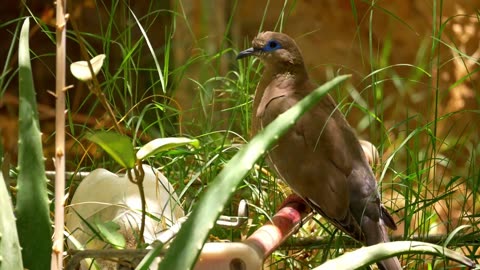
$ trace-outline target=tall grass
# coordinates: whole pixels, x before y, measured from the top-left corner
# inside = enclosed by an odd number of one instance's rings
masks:
[[[200,12],[204,25],[198,25],[182,1],[152,1],[141,9],[133,8],[123,1],[96,1],[96,5],[87,16],[95,18],[98,28],[92,29],[71,11],[80,31],[80,39],[72,30],[68,32],[69,44],[84,44],[90,56],[106,53],[105,67],[99,77],[100,86],[125,133],[132,137],[137,145],[142,145],[154,138],[181,135],[195,137],[202,141],[202,148],[194,150],[183,148],[173,150],[149,160],[152,165],[160,168],[176,188],[186,212],[190,212],[200,196],[225,165],[249,139],[252,97],[263,67],[254,59],[239,63],[233,61],[236,51],[248,46],[252,37],[237,37],[235,27],[243,18],[234,17],[241,3],[234,1],[220,12],[227,18],[219,36],[209,36],[211,3],[203,0]],[[383,156],[382,163],[377,169],[378,179],[382,189],[383,201],[392,211],[401,226],[394,239],[403,240],[419,237],[426,240],[439,235],[439,243],[455,247],[476,260],[478,231],[477,196],[480,177],[477,123],[472,123],[457,131],[452,124],[465,118],[473,120],[478,111],[469,110],[445,111],[445,91],[439,75],[447,71],[447,64],[455,60],[467,70],[448,89],[467,83],[475,91],[478,68],[467,68],[474,59],[444,31],[454,19],[443,16],[443,1],[433,0],[431,8],[431,35],[418,37],[420,45],[413,63],[391,63],[398,47],[390,34],[380,42],[374,38],[377,14],[382,14],[412,29],[395,11],[382,7],[381,2],[367,1],[369,7],[365,17],[361,17],[355,1],[350,1],[351,15],[360,32],[366,23],[368,31],[367,37],[352,37],[354,45],[369,53],[360,55],[369,72],[351,71],[364,77],[334,94],[343,112],[360,120],[351,125],[378,147]],[[74,171],[88,171],[100,167],[118,170],[118,166],[82,137],[94,129],[111,129],[112,122],[84,83],[74,82],[75,89],[67,91],[67,139],[70,150],[66,165]],[[266,222],[290,190],[259,161],[236,190],[224,213],[232,214],[240,198],[248,198],[252,210],[250,224],[242,231],[214,227],[209,236],[212,240],[224,239],[238,241]],[[274,269],[310,268],[345,252],[345,247],[352,247],[351,242],[318,216],[303,226],[296,236],[319,238],[307,245],[298,246],[299,238],[294,237],[292,242],[273,254],[267,264]],[[290,17],[300,3],[284,1],[274,30],[280,31],[293,22]],[[410,255],[402,259],[408,269],[419,269],[430,263],[432,267],[441,267],[442,260],[431,261],[432,256]],[[13,74],[7,72],[12,49],[5,61],[0,83],[0,94],[4,94]],[[256,7],[263,8],[263,16],[258,23],[260,32],[265,30],[265,18],[272,15],[270,1]],[[46,23],[37,19],[42,34],[54,41],[54,30]],[[178,101],[184,89],[188,89],[188,107]],[[325,77],[332,78],[336,67],[327,68]],[[66,187],[73,192],[76,183],[71,179]],[[422,103],[421,108],[401,104]],[[46,134],[47,143],[52,142],[53,134]],[[316,35],[315,28],[311,32],[298,34]],[[80,57],[74,58],[70,53],[70,61],[78,61]],[[445,57],[445,51],[452,52],[451,57]],[[49,55],[35,55],[39,60]],[[323,248],[317,249],[320,240]]]

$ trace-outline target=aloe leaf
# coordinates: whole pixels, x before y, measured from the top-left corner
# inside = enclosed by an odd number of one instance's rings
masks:
[[[87,135],[87,139],[97,144],[104,150],[118,163],[123,167],[129,169],[133,168],[135,164],[135,155],[134,150],[131,139],[124,135],[115,132],[107,131],[101,131],[99,132],[93,133],[88,136]]]
[[[23,266],[21,252],[15,220],[13,213],[13,208],[11,202],[10,197],[4,184],[3,174],[0,171],[0,207],[3,211],[0,211],[0,254],[2,254],[0,264],[0,269],[23,269]]]
[[[348,270],[359,269],[387,258],[404,254],[427,254],[441,256],[460,263],[469,268],[475,268],[476,264],[470,259],[461,254],[441,246],[428,243],[413,241],[397,241],[395,242],[383,243],[367,247],[361,248],[352,252],[349,252],[337,258],[328,261],[315,269],[316,270],[326,270],[337,269]]]
[[[37,105],[30,61],[29,42],[29,21],[27,17],[22,27],[19,44],[19,142],[18,169],[16,205],[17,227],[22,253],[24,267],[32,270],[39,269],[43,270],[50,268],[52,240],[51,221],[49,215],[49,204],[47,192],[47,182],[42,147],[41,134],[39,125]]]
[[[276,119],[255,137],[245,146],[227,163],[225,167],[209,186],[207,190],[200,199],[187,220],[183,225],[174,241],[173,241],[164,258],[159,265],[159,269],[192,269],[207,238],[209,232],[213,227],[216,220],[236,187],[256,162],[278,139],[282,135],[308,110],[329,91],[347,79],[349,75],[345,75],[337,77],[321,86]],[[154,250],[143,261],[150,261],[152,256],[157,256],[160,250]],[[146,264],[140,264],[137,269],[146,269]]]

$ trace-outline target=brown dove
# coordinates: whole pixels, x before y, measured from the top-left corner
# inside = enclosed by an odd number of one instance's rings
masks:
[[[303,115],[286,134],[279,138],[277,145],[270,150],[267,156],[267,162],[288,185],[315,210],[337,227],[357,240],[367,245],[371,245],[389,241],[385,226],[395,230],[396,226],[391,216],[380,202],[375,176],[368,164],[359,141],[331,96],[326,95],[317,105]],[[237,59],[252,56],[258,57],[264,65],[263,75],[257,87],[253,104],[253,112],[252,127],[253,135],[318,87],[309,80],[302,55],[294,40],[285,34],[274,32],[262,32],[252,41],[252,47],[239,53]],[[393,270],[402,269],[397,257],[393,257],[376,263],[380,269]]]

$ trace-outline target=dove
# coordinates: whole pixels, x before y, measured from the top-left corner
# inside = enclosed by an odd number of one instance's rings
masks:
[[[313,209],[338,228],[360,242],[367,246],[390,241],[385,228],[396,229],[394,220],[381,203],[375,177],[355,133],[331,96],[327,94],[310,110],[305,113],[286,134],[280,137],[277,143],[266,155],[267,163],[291,188],[297,194]],[[254,135],[278,117],[318,87],[309,78],[302,54],[295,41],[286,34],[275,32],[261,32],[252,42],[252,47],[238,53],[237,59],[254,56],[260,59],[264,67],[262,76],[256,90],[253,104],[252,135]],[[391,270],[402,269],[397,257],[392,257],[376,263],[381,270]]]

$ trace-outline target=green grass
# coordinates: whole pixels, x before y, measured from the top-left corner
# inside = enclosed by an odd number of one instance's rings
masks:
[[[393,213],[401,228],[395,239],[407,240],[415,236],[428,237],[440,234],[444,236],[440,244],[447,243],[475,259],[478,245],[470,242],[478,237],[478,190],[480,181],[478,124],[473,122],[459,130],[454,124],[478,116],[478,110],[445,111],[449,92],[465,84],[476,93],[474,78],[478,76],[478,68],[469,64],[475,62],[446,30],[455,18],[442,18],[443,1],[431,1],[432,30],[428,36],[418,36],[418,50],[412,63],[393,63],[392,59],[399,49],[392,35],[388,35],[380,42],[375,36],[377,16],[381,14],[406,27],[398,31],[415,31],[395,11],[384,8],[380,3],[367,1],[369,9],[362,18],[355,1],[351,1],[352,7],[351,15],[357,26],[357,36],[352,37],[352,46],[363,48],[362,61],[368,71],[348,71],[358,77],[345,88],[333,94],[343,112],[356,121],[350,123],[359,133],[377,146],[384,157],[377,171],[383,194],[383,201]],[[249,139],[252,95],[261,74],[261,65],[255,59],[239,62],[233,61],[236,52],[248,46],[251,38],[234,36],[234,26],[241,18],[233,16],[240,4],[237,0],[224,10],[227,19],[221,37],[211,36],[208,30],[212,25],[207,15],[211,8],[207,1],[201,1],[201,25],[194,24],[189,12],[180,1],[173,5],[153,1],[140,12],[119,1],[106,2],[99,1],[89,16],[99,19],[98,30],[80,33],[81,39],[69,28],[67,46],[77,47],[82,42],[91,57],[105,52],[107,58],[99,79],[101,88],[125,132],[139,146],[155,138],[171,136],[186,136],[198,138],[203,146],[195,150],[184,148],[169,151],[147,162],[160,168],[175,187],[186,212],[190,212],[211,181],[217,176],[227,163]],[[101,167],[114,171],[121,168],[83,138],[87,133],[97,129],[109,129],[112,125],[96,97],[90,93],[86,84],[70,80],[76,88],[68,91],[67,137],[72,144],[66,165],[72,170],[87,171]],[[284,185],[259,162],[239,186],[224,210],[224,214],[234,214],[239,200],[245,198],[249,200],[252,221],[244,230],[232,230],[216,227],[211,231],[210,238],[240,241],[241,235],[248,235],[268,220],[289,192]],[[307,223],[297,236],[330,239],[327,249],[314,249],[314,244],[291,250],[287,248],[276,251],[269,262],[272,269],[284,269],[313,267],[344,252],[345,242],[334,228],[319,217]],[[272,14],[268,0],[262,7],[263,15],[258,31],[265,30],[265,17],[278,16],[277,31],[294,22],[290,18],[299,3],[285,1],[278,14]],[[0,78],[0,96],[6,92],[16,72],[9,64],[15,50],[15,42],[12,42]],[[456,60],[458,69],[466,69],[451,85],[442,85],[439,74],[450,71],[448,65]],[[428,263],[433,263],[428,255],[409,255],[402,258],[408,269],[417,269]],[[54,42],[54,29],[37,20],[42,31],[36,35],[45,35]],[[188,89],[188,107],[182,107],[175,98],[181,94],[179,89]],[[331,79],[338,71],[338,67],[325,65],[325,77]],[[52,54],[37,54],[33,46],[32,57],[41,61]],[[54,134],[46,133],[46,144],[52,143]],[[321,35],[310,28],[306,36]],[[21,19],[0,25],[19,25]],[[367,36],[360,36],[366,25]],[[67,184],[73,187],[78,183],[71,181]],[[183,49],[186,56],[179,62]],[[463,224],[470,226],[456,231]],[[84,60],[72,57],[69,61]],[[480,100],[476,97],[476,109]],[[442,263],[439,257],[435,264]]]

